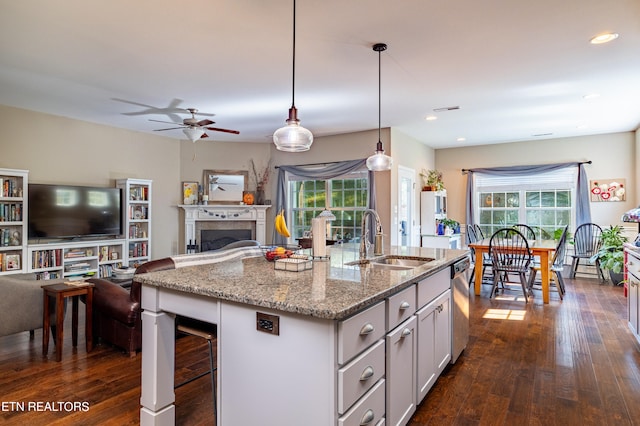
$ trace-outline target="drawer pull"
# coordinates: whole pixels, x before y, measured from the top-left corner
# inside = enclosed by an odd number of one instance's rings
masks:
[[[360,378],[360,381],[365,381],[372,377],[374,374],[374,370],[372,366],[367,366],[363,371]]]
[[[373,411],[374,410],[368,409],[363,416],[359,424],[362,426],[370,424],[375,418],[375,415]]]
[[[375,330],[373,325],[370,323],[366,323],[361,329],[359,334],[362,335],[367,335],[371,333]]]
[[[404,338],[408,336],[412,333],[411,329],[407,328],[406,328],[402,331],[401,336],[401,338]]]
[[[410,308],[410,304],[409,303],[405,301],[406,302],[402,302],[399,307],[400,310],[404,310]]]

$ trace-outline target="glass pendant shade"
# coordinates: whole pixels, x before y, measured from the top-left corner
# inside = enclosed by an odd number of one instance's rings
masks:
[[[367,158],[366,163],[367,168],[371,171],[386,171],[391,169],[393,162],[391,157],[385,154],[381,140],[381,52],[387,50],[387,45],[383,43],[378,43],[373,46],[374,51],[378,52],[379,66],[378,104],[378,140],[375,154]]]
[[[293,0],[293,16],[292,71],[292,102],[289,111],[289,117],[286,121],[287,125],[276,130],[273,135],[273,141],[277,149],[281,151],[292,152],[301,152],[309,150],[313,142],[313,134],[307,129],[301,126],[297,116],[297,110],[295,106],[295,63],[296,41],[296,0]]]
[[[313,142],[313,134],[307,129],[301,126],[297,117],[297,112],[296,108],[292,106],[289,110],[289,117],[286,121],[287,125],[275,131],[273,135],[273,140],[278,150],[289,152],[300,152],[309,150]]]
[[[382,143],[380,140],[377,145],[377,149],[373,155],[367,158],[366,165],[369,170],[374,171],[383,171],[390,170],[392,166],[393,162],[392,158],[384,153],[385,152],[382,147]]]
[[[188,127],[183,129],[183,133],[186,135],[189,140],[194,143],[202,137],[205,132],[202,129],[193,127]]]

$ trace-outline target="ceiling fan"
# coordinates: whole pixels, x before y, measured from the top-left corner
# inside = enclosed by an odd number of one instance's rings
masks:
[[[186,111],[190,113],[191,117],[183,119],[182,123],[157,120],[150,119],[150,121],[173,124],[180,127],[174,127],[161,129],[157,129],[154,131],[162,131],[178,129],[182,129],[185,135],[193,142],[195,142],[199,139],[208,137],[207,131],[215,131],[235,134],[239,134],[239,131],[213,127],[209,125],[216,123],[208,119],[197,120],[196,115],[209,116],[213,116],[213,114],[199,113],[197,109],[193,108],[187,108]]]

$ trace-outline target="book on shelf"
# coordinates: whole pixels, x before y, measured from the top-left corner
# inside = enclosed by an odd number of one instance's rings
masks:
[[[22,197],[22,188],[18,182],[18,178],[2,177],[4,178],[0,178],[0,196],[5,197]]]

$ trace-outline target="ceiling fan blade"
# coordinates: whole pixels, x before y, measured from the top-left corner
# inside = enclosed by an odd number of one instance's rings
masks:
[[[227,191],[225,189],[220,186],[219,186],[218,190],[219,189],[222,191]]]
[[[216,115],[216,114],[211,113],[195,112],[194,115],[199,116],[212,117]],[[190,114],[191,114],[191,111],[187,110],[189,109],[184,109],[184,112]]]
[[[150,121],[162,123],[172,124],[177,125],[183,125],[183,123],[177,122],[166,121],[150,119],[148,120]]]
[[[201,139],[204,138],[208,138],[208,135],[205,133],[203,133],[203,136],[202,134]]]
[[[171,128],[157,129],[154,129],[154,131],[163,131],[170,130],[181,129],[184,127],[175,127]]]
[[[239,134],[240,132],[236,130],[232,130],[219,128],[209,127],[205,127],[205,129],[215,131],[229,133],[235,134]]]
[[[203,119],[205,120],[201,120],[196,124],[199,126],[207,126],[215,123],[215,122],[208,119]]]

